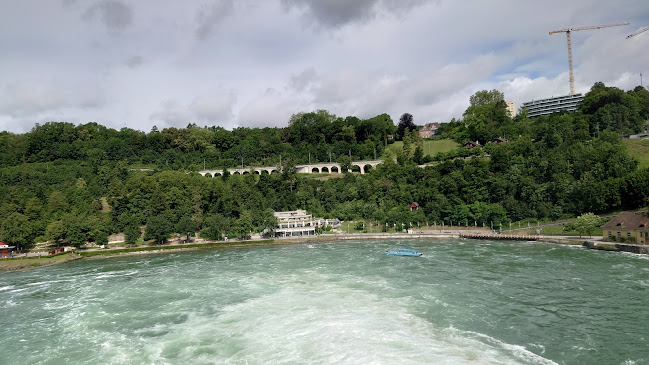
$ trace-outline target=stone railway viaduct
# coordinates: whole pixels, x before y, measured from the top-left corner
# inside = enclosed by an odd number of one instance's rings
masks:
[[[342,173],[340,163],[331,162],[329,163],[319,163],[296,165],[296,173]],[[271,166],[265,167],[230,168],[226,170],[231,174],[255,174],[279,172],[279,167]],[[349,172],[359,172],[363,174],[374,168],[383,162],[383,160],[369,160],[367,161],[355,161],[350,164],[354,167]],[[197,173],[205,176],[208,174],[213,177],[223,175],[225,169],[216,169],[212,170],[202,170]]]

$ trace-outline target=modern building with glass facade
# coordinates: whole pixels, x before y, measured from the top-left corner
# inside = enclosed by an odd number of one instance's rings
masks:
[[[577,104],[584,99],[583,98],[582,94],[572,94],[574,95],[569,95],[554,97],[546,99],[535,100],[523,103],[521,107],[527,108],[528,112],[528,117],[532,118],[545,115],[549,115],[555,112],[564,111],[573,112],[577,110]]]

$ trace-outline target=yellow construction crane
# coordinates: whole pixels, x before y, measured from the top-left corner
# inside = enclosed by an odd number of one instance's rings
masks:
[[[568,49],[569,69],[570,93],[572,96],[574,93],[574,86],[573,65],[572,61],[571,38],[571,32],[574,31],[587,30],[591,30],[619,26],[628,25],[631,23],[625,22],[622,23],[605,25],[589,26],[570,28],[559,30],[549,32],[550,35],[557,33],[566,33]]]
[[[632,37],[649,30],[649,27],[645,27],[645,28],[639,30],[634,33],[631,34],[626,37],[627,39]]]

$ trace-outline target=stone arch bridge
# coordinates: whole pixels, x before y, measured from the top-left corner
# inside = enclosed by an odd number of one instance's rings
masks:
[[[337,173],[342,172],[340,163],[330,162],[328,163],[319,163],[296,165],[296,173]],[[279,167],[271,166],[265,167],[231,168],[226,169],[231,174],[259,174],[266,173],[270,174],[279,172]],[[375,169],[377,165],[383,163],[383,160],[368,160],[366,161],[354,161],[351,163],[352,167],[348,172],[357,172],[361,174],[368,172],[372,169]],[[197,172],[203,176],[208,174],[213,177],[223,175],[225,169],[215,169],[213,170],[202,170]]]

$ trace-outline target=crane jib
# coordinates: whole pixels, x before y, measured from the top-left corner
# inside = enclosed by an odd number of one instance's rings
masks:
[[[610,27],[621,26],[631,24],[628,22],[621,23],[605,25],[590,26],[570,28],[559,30],[549,32],[550,35],[557,33],[566,33],[567,38],[569,69],[570,95],[575,95],[574,88],[573,65],[572,58],[571,42],[570,35],[572,31],[589,30],[605,28]]]

